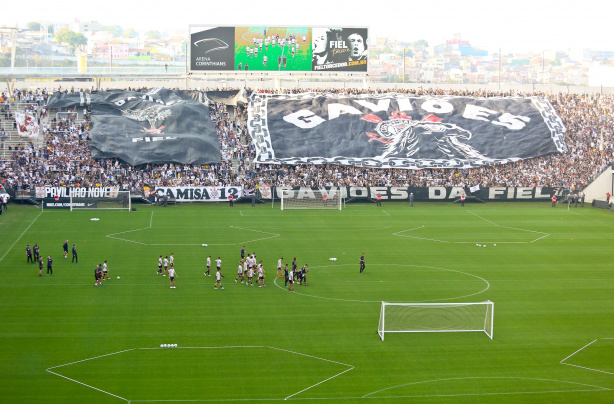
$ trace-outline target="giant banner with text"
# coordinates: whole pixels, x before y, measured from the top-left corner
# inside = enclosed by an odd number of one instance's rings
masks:
[[[403,94],[389,94],[347,95],[315,93],[288,95],[253,94],[249,106],[248,127],[256,149],[256,162],[275,164],[335,164],[374,167],[418,169],[429,168],[466,168],[507,163],[567,151],[564,137],[565,127],[549,102],[543,97],[484,98],[449,96],[411,96]]]
[[[197,91],[186,91],[155,88],[143,91],[112,90],[89,93],[54,94],[47,105],[51,108],[73,108],[79,106],[91,106],[92,128],[90,132],[90,148],[93,159],[110,158],[118,158],[133,166],[149,163],[161,163],[208,164],[221,162],[220,146],[214,125],[210,118],[208,106],[199,101],[201,94]]]
[[[492,187],[482,188],[478,186],[470,188],[460,187],[441,187],[437,186],[427,187],[337,187],[312,188],[308,187],[277,187],[259,186],[267,192],[260,192],[260,198],[266,200],[274,199],[278,200],[283,196],[306,200],[320,198],[322,194],[326,194],[329,199],[338,194],[349,202],[370,201],[377,201],[377,194],[381,196],[382,201],[450,202],[458,200],[461,195],[466,195],[469,201],[483,202],[492,201],[549,201],[554,194],[561,200],[570,192],[567,188],[543,187]],[[313,191],[321,191],[321,194]]]

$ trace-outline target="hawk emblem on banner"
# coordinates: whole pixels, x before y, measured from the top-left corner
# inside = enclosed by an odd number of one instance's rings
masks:
[[[465,159],[474,158],[489,159],[475,148],[463,142],[471,139],[473,133],[454,124],[442,122],[442,119],[432,114],[427,115],[419,121],[414,121],[411,117],[400,111],[396,111],[386,120],[372,114],[366,115],[360,119],[377,124],[375,128],[376,133],[366,132],[370,142],[377,141],[385,145],[384,150],[380,158],[411,157],[419,151],[422,144],[434,142],[436,149],[448,158]]]
[[[150,125],[149,129],[143,127],[141,131],[152,135],[157,135],[164,134],[163,130],[165,126],[156,127],[156,121],[162,121],[173,114],[170,109],[159,106],[152,106],[144,109],[134,110],[121,110],[122,114],[127,118],[139,121],[148,121]]]

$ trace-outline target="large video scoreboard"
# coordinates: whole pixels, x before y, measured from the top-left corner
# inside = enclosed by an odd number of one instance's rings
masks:
[[[368,72],[368,28],[291,27],[218,27],[190,25],[190,71],[238,71],[323,72]]]

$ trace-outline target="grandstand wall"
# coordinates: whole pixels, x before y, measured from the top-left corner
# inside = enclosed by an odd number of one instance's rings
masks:
[[[162,73],[158,79],[115,79],[111,76],[111,81],[100,81],[100,90],[149,87],[159,87],[185,89],[245,88],[269,90],[275,90],[279,89],[290,90],[299,89],[304,90],[349,89],[398,90],[403,91],[407,90],[431,88],[437,90],[470,91],[486,90],[493,92],[516,92],[529,93],[542,92],[554,94],[560,93],[591,94],[614,94],[614,87],[592,86],[580,86],[549,84],[470,83],[386,83],[371,81],[368,76],[352,76],[340,74],[337,79],[326,76],[319,77],[315,75],[278,76],[257,74],[247,76],[243,75],[190,75],[183,78],[165,78]],[[48,81],[18,81],[14,83],[16,89],[34,89],[38,88],[57,89],[60,85],[62,89],[78,88],[97,89],[96,82],[62,80],[53,79]]]
[[[605,170],[592,182],[586,187],[583,191],[586,197],[585,201],[588,203],[591,203],[595,200],[600,200],[605,201],[606,197],[606,193],[614,194],[614,180],[613,176],[614,172],[611,167],[610,167]]]

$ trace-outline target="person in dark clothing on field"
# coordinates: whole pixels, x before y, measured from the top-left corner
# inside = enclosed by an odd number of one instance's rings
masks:
[[[33,256],[32,248],[31,247],[29,243],[26,248],[27,262],[28,263],[34,263]]]
[[[51,275],[53,274],[52,265],[53,264],[53,260],[50,255],[49,255],[47,259],[47,275]]]
[[[73,244],[72,251],[72,263],[78,263],[78,259],[77,252],[76,244]]]
[[[285,287],[287,287],[289,279],[289,277],[288,264],[285,264],[284,273]]]

